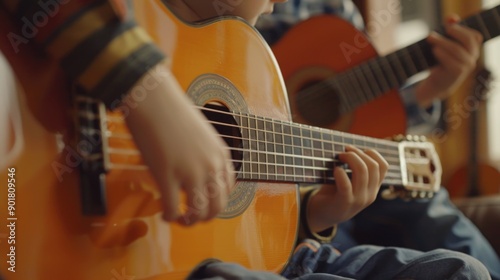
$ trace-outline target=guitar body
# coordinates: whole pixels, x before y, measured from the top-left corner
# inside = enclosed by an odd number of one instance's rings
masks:
[[[160,194],[148,171],[140,169],[111,169],[106,175],[107,213],[103,216],[82,216],[78,166],[82,161],[73,148],[45,127],[33,114],[29,104],[31,96],[29,91],[20,98],[26,148],[11,166],[15,168],[15,227],[15,232],[3,226],[0,232],[3,237],[15,235],[15,244],[8,244],[4,238],[0,242],[0,251],[7,254],[15,245],[13,261],[15,274],[7,269],[12,265],[4,262],[0,272],[8,279],[72,279],[76,280],[115,279],[183,279],[202,261],[212,258],[238,263],[252,269],[280,272],[292,253],[297,235],[299,204],[297,184],[286,184],[239,181],[231,195],[229,205],[222,216],[206,223],[188,227],[163,222],[161,218]],[[159,0],[136,0],[134,4],[137,19],[148,31],[163,50],[170,55],[173,71],[184,89],[189,91],[194,101],[200,106],[209,103],[217,103],[231,110],[237,110],[288,121],[290,115],[283,81],[268,47],[255,30],[242,21],[235,19],[219,19],[202,25],[190,26],[180,21],[167,10]],[[125,166],[139,166],[142,162],[138,154],[117,154],[110,157],[112,163]],[[118,113],[107,113],[109,134],[128,132]],[[109,142],[110,150],[135,149],[132,140],[110,138]],[[0,195],[0,202],[7,208],[7,188]],[[5,186],[9,176],[8,170],[1,170],[1,180]],[[0,219],[7,221],[8,213],[2,209]],[[192,82],[199,81],[193,88]]]
[[[447,184],[450,197],[462,197],[488,195],[498,195],[500,192],[500,172],[494,167],[485,163],[477,163],[475,167],[475,179],[471,180],[469,166],[463,166],[456,170],[448,181]]]
[[[289,30],[272,48],[281,69],[287,88],[294,121],[316,126],[379,138],[388,137],[406,133],[406,114],[404,106],[397,90],[393,90],[365,104],[346,114],[339,114],[335,112],[334,106],[328,107],[322,106],[329,103],[319,98],[308,102],[307,106],[301,107],[301,103],[297,97],[299,91],[317,82],[347,70],[379,55],[366,37],[366,36],[345,20],[329,15],[322,15],[300,22]],[[331,94],[335,96],[336,92],[332,90]]]

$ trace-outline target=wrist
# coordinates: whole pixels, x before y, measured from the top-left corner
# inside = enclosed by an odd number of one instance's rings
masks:
[[[323,226],[317,221],[321,221],[322,219],[318,219],[317,213],[311,212],[310,201],[320,189],[316,189],[308,192],[304,197],[302,203],[301,217],[304,231],[306,237],[314,239],[322,243],[328,243],[333,239],[336,234],[337,230],[337,225]]]

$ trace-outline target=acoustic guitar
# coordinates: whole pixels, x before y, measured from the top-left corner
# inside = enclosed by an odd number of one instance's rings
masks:
[[[293,120],[301,123],[375,137],[383,138],[406,132],[406,113],[398,92],[409,78],[435,65],[436,60],[432,53],[429,43],[424,39],[385,56],[379,56],[367,37],[348,22],[332,15],[319,15],[301,22],[292,27],[272,48],[280,66],[287,88],[291,107]],[[482,33],[485,42],[500,35],[500,5],[465,19],[460,23]]]
[[[134,2],[137,20],[172,59],[172,70],[197,107],[205,113],[209,122],[215,125],[232,150],[237,182],[226,209],[214,220],[187,228],[162,221],[159,193],[119,113],[106,112],[102,104],[84,97],[75,97],[76,139],[65,140],[45,128],[26,106],[32,96],[23,94],[21,104],[26,137],[26,148],[16,162],[9,167],[16,170],[1,170],[1,180],[5,186],[10,174],[15,180],[15,208],[7,213],[7,189],[0,192],[0,201],[4,206],[0,218],[4,223],[13,222],[14,228],[0,227],[0,234],[5,237],[14,236],[15,244],[9,244],[1,238],[0,251],[13,256],[1,266],[1,272],[9,279],[70,279],[74,280],[119,279],[183,279],[202,261],[213,258],[241,264],[251,269],[281,272],[293,251],[296,240],[299,215],[298,183],[334,183],[330,169],[336,163],[335,157],[347,144],[378,150],[391,165],[383,183],[392,194],[408,197],[429,197],[440,187],[441,169],[438,157],[431,142],[407,141],[396,142],[339,132],[290,122],[290,112],[283,80],[269,47],[256,31],[245,22],[236,18],[219,18],[195,25],[188,25],[174,16],[160,0],[139,0]],[[16,272],[8,271],[14,265]]]

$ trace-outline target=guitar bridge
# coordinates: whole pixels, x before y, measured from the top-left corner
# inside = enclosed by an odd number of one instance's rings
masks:
[[[106,108],[101,102],[81,95],[76,95],[75,99],[76,107],[76,116],[77,138],[76,149],[81,157],[82,161],[79,167],[80,175],[80,187],[82,214],[87,216],[100,215],[105,215],[107,210],[106,199],[106,182],[105,177],[109,163],[109,159],[107,156],[107,137],[103,134],[106,130]]]

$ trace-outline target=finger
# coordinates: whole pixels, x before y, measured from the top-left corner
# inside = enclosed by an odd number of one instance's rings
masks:
[[[163,209],[163,214],[162,219],[169,222],[175,221],[180,216],[179,210],[180,192],[179,194],[180,187],[180,183],[173,180],[171,180],[161,186],[161,193],[162,191],[161,201]]]
[[[333,171],[333,173],[335,180],[335,187],[328,188],[328,190],[335,192],[339,195],[345,200],[343,201],[352,201],[353,197],[353,191],[351,181],[349,177],[344,169],[340,167],[335,167]],[[322,191],[324,187],[325,188],[329,187],[331,186],[325,186],[319,191]]]
[[[373,197],[373,191],[377,189],[378,189],[379,185],[380,177],[379,170],[379,166],[378,162],[373,159],[365,153],[359,149],[357,148],[352,147],[348,147],[348,149],[345,149],[355,153],[362,159],[365,164],[367,168],[368,174],[368,182],[367,186],[370,191],[370,197]]]
[[[356,153],[351,150],[356,148],[347,146],[345,153],[339,154],[339,159],[350,167],[352,171],[352,180],[351,178],[353,192],[354,194],[358,193],[368,185],[369,176],[368,169],[365,163]]]
[[[179,223],[187,226],[192,225],[205,218],[208,212],[209,200],[206,192],[204,191],[206,187],[206,182],[201,182],[203,180],[192,178],[196,180],[189,180],[185,182],[183,188],[186,192],[187,198],[187,208],[185,212],[178,220]]]
[[[452,14],[446,17],[446,22],[449,24],[454,24],[459,23],[461,19],[459,15],[455,14]]]
[[[483,37],[480,32],[463,26],[458,24],[453,24],[446,27],[446,31],[448,35],[459,42],[471,55],[475,56],[479,55],[479,50],[480,46],[483,41]]]
[[[463,47],[458,43],[448,39],[434,32],[428,36],[428,41],[433,47],[433,51],[437,50],[441,50],[443,52],[449,53],[454,59],[464,64],[471,64],[473,60],[472,60],[471,56],[464,47]],[[446,65],[443,61],[439,61],[441,65]]]
[[[229,195],[232,191],[233,189],[236,185],[236,179],[235,175],[236,175],[233,165],[234,164],[230,161],[229,160],[226,166],[225,178],[225,182],[227,189],[227,195]]]
[[[444,69],[450,74],[457,78],[463,73],[467,73],[467,68],[472,66],[468,66],[462,62],[456,60],[456,57],[452,54],[441,49],[433,49],[433,53],[438,61],[440,62],[441,66]]]
[[[369,149],[365,151],[365,153],[378,163],[379,169],[379,181],[378,185],[381,185],[386,175],[389,168],[389,164],[381,154],[376,151],[372,149]]]
[[[221,212],[224,208],[227,200],[228,192],[228,187],[226,181],[226,173],[228,173],[224,170],[214,174],[210,174],[210,179],[209,179],[206,187],[206,191],[208,199],[208,212],[206,216],[203,220],[205,221],[209,220],[213,218]]]

